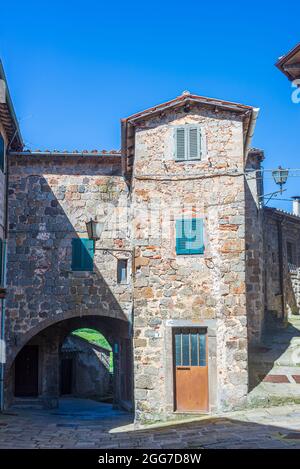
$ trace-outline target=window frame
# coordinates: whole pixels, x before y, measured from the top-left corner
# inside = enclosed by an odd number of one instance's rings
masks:
[[[120,284],[127,284],[128,282],[128,259],[126,258],[121,258],[117,259],[117,283]],[[125,266],[124,271],[125,269],[125,279],[122,279],[121,277],[122,269],[121,265],[123,262],[123,266]]]
[[[204,153],[204,132],[203,127],[199,124],[193,124],[189,123],[191,124],[186,124],[174,126],[173,132],[174,148],[174,160],[177,162],[187,162],[202,161]],[[199,150],[199,155],[195,158],[190,158],[190,130],[194,128],[197,129],[197,142]],[[182,159],[178,158],[177,147],[177,131],[181,129],[184,130],[184,158]]]
[[[286,243],[286,248],[287,260],[288,264],[292,265],[296,265],[297,264],[296,255],[296,245],[293,241],[289,240],[287,240]],[[289,253],[289,246],[291,250]],[[291,259],[289,259],[289,258],[291,254]]]

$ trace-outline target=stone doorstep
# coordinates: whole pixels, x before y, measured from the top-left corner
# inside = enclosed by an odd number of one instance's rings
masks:
[[[109,433],[129,432],[133,431],[144,430],[159,428],[163,428],[172,426],[201,421],[212,420],[221,417],[221,414],[196,414],[192,417],[190,416],[186,418],[177,419],[161,422],[150,423],[144,424],[137,422],[133,423],[123,426],[114,428],[109,431]]]
[[[247,409],[229,412],[223,412],[211,414],[199,415],[192,417],[183,418],[179,420],[171,420],[164,422],[158,422],[150,424],[132,423],[127,425],[114,428],[108,432],[112,434],[114,433],[133,432],[143,430],[164,428],[180,426],[180,425],[185,424],[199,422],[205,422],[212,421],[209,423],[217,423],[222,419],[231,419],[236,418],[242,421],[250,423],[253,419],[258,418],[266,417],[274,412],[275,415],[278,411],[283,414],[287,408],[290,412],[294,409],[299,409],[299,406],[291,404],[286,406],[281,406],[263,407],[258,407],[254,409]]]

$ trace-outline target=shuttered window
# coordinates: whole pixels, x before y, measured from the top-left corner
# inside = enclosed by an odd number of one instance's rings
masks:
[[[5,154],[5,147],[4,140],[1,134],[0,136],[0,168],[2,172],[4,172],[4,168]]]
[[[176,254],[180,255],[189,254],[204,254],[204,234],[203,219],[194,218],[192,219],[182,219],[176,221]]]
[[[175,128],[175,158],[177,161],[201,159],[201,131],[199,125],[186,125],[184,126]]]
[[[83,238],[73,238],[72,241],[72,270],[77,271],[93,271],[94,246],[94,241],[89,239]]]
[[[185,138],[185,129],[183,128],[180,128],[176,129],[176,159],[179,160],[184,160],[185,158],[186,151]]]

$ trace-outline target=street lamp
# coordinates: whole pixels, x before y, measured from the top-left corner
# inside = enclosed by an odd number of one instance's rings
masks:
[[[86,227],[88,235],[88,238],[95,241],[100,239],[104,226],[104,222],[100,222],[91,218],[90,221],[86,222]]]
[[[272,171],[272,175],[276,184],[280,186],[280,191],[282,194],[282,188],[283,186],[287,181],[289,173],[290,172],[286,169],[281,168],[281,166],[279,166],[278,169]]]

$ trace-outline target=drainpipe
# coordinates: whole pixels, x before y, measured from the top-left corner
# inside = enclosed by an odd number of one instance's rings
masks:
[[[282,219],[278,220],[277,221],[278,245],[279,266],[279,276],[280,286],[282,309],[283,318],[281,319],[285,319],[285,301],[284,282],[283,261],[283,243],[282,238],[283,240],[282,231]]]
[[[15,137],[16,133],[15,133],[11,141],[8,145],[6,150],[5,169],[5,190],[4,213],[4,237],[3,241],[2,264],[2,286],[6,291],[7,281],[7,250],[8,228],[8,197],[9,175],[9,171],[8,150],[10,147],[11,143]],[[3,412],[4,408],[4,381],[5,365],[4,361],[6,360],[5,339],[5,332],[6,300],[5,296],[1,300],[1,330],[0,335],[1,343],[4,348],[3,352],[4,356],[3,360],[0,364],[0,412]]]
[[[0,411],[3,412],[4,408],[4,369],[5,363],[4,365],[5,355],[5,348],[4,348],[3,352],[4,356],[1,362],[0,367]],[[5,347],[5,335],[5,313],[6,299],[2,297],[1,302],[1,338],[0,336],[1,342],[1,346]],[[2,273],[3,283],[3,287],[6,288],[6,272],[7,242],[6,238],[3,243],[3,268]]]

